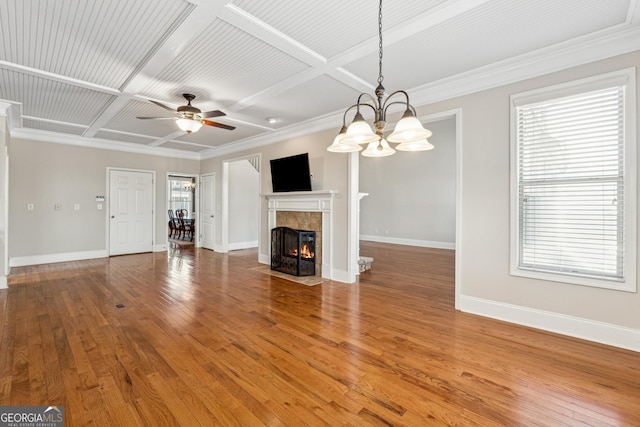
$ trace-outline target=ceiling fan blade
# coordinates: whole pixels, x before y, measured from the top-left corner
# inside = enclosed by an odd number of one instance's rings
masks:
[[[160,120],[175,119],[172,117],[139,117],[138,115],[137,119],[142,119],[144,120],[149,119],[156,120]]]
[[[170,111],[175,112],[176,110],[165,105],[159,102],[152,100],[148,100],[152,103],[160,107]]]
[[[227,115],[225,113],[219,110],[214,110],[212,111],[201,113],[201,117],[204,118],[210,118],[223,116]]]
[[[216,122],[215,122],[208,120],[202,120],[202,123],[206,125],[220,128],[229,130],[233,130],[236,128],[233,126],[226,125]]]

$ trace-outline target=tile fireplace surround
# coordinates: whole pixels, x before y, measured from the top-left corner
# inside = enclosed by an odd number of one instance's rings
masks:
[[[262,194],[267,199],[268,207],[268,229],[270,230],[277,226],[277,212],[317,212],[321,213],[322,220],[321,235],[322,244],[321,249],[321,266],[322,278],[328,279],[332,279],[332,239],[333,217],[333,201],[334,195],[338,192],[330,190],[326,191],[288,192]],[[269,243],[268,248],[269,260],[271,256],[271,246]]]

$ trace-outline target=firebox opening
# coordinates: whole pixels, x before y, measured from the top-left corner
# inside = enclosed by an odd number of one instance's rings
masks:
[[[315,231],[298,230],[287,227],[274,227],[271,232],[271,269],[274,270],[297,276],[311,276],[315,275],[315,249],[316,235]]]

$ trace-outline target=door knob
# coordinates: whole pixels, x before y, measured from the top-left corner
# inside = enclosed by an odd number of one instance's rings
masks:
[[[116,217],[114,216],[113,214],[111,217],[112,219]]]

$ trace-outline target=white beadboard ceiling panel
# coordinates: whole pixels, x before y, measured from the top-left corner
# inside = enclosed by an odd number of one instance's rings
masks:
[[[595,0],[541,0],[524,4],[507,0],[495,0],[423,32],[415,34],[399,43],[384,47],[383,73],[385,86],[389,91],[406,87],[416,87],[427,81],[434,81],[519,55],[624,23],[629,0],[613,0],[606,2]],[[365,77],[368,81],[376,82],[378,56],[376,52],[344,67],[353,73]],[[494,49],[498,44],[501,49]]]
[[[74,123],[88,126],[108,104],[114,100],[114,96],[93,91],[85,88],[27,74],[0,69],[0,99],[6,99],[22,103],[22,115],[29,116],[50,120],[56,120],[67,123]]]
[[[364,8],[362,2],[338,0],[316,1],[287,0],[275,2],[267,2],[259,0],[235,0],[233,4],[261,20],[324,57],[329,58],[378,35],[378,4],[369,0]],[[383,27],[390,29],[401,24],[414,16],[425,12],[445,2],[445,0],[386,0],[383,5]]]
[[[264,89],[308,68],[304,63],[288,55],[268,44],[220,20],[216,20],[200,34],[157,76],[155,81],[144,90],[143,94],[156,99],[167,99],[180,104],[184,104],[181,94],[186,92],[195,94],[203,102],[214,100],[217,105],[227,105]],[[215,104],[205,104],[200,105],[215,107]]]
[[[64,1],[2,0],[0,4],[0,25],[3,42],[0,42],[0,58],[21,65],[113,88],[119,88],[131,75],[163,42],[195,6],[183,0],[152,0]]]
[[[137,136],[129,134],[125,134],[117,132],[112,132],[104,130],[96,133],[95,137],[99,139],[104,139],[118,141],[122,141],[135,144],[143,145],[147,145],[154,142],[155,138]]]
[[[134,100],[130,100],[105,126],[106,129],[143,135],[148,135],[161,137],[176,131],[177,127],[174,120],[170,120],[175,116],[172,113],[148,102]],[[145,120],[137,119],[137,117],[159,117],[168,118],[165,120]]]
[[[25,118],[23,122],[23,126],[33,129],[56,133],[68,134],[72,135],[81,136],[84,132],[86,128],[77,126],[66,125],[58,123],[36,120]]]
[[[23,138],[32,128],[40,139],[50,131],[52,141],[60,142],[60,133],[101,141],[118,141],[144,151],[169,155],[175,150],[207,157],[298,135],[301,128],[317,129],[340,128],[344,109],[353,104],[361,92],[372,94],[378,77],[378,1],[368,0],[273,0],[0,0],[0,99],[17,105],[9,116],[11,133],[19,129]],[[500,84],[512,70],[524,70],[523,63],[535,65],[530,74],[518,71],[519,79],[633,51],[640,51],[640,0],[384,0],[382,13],[384,46],[383,71],[387,92],[403,89],[425,102],[425,86],[444,92],[453,83],[468,91]],[[186,104],[183,93],[196,95],[193,106],[205,111],[221,109],[226,115],[213,120],[237,127],[231,131],[206,126],[189,136],[175,124],[175,108]],[[138,120],[137,116],[164,117],[168,120]],[[266,123],[267,116],[280,120],[273,124]],[[165,104],[168,110],[149,101]]]
[[[299,85],[241,111],[237,114],[241,117],[264,117],[263,125],[275,128],[279,128],[319,117],[329,111],[335,111],[343,109],[357,102],[358,92],[331,78],[323,75]],[[277,119],[276,123],[270,124],[265,120],[270,117]],[[289,106],[295,103],[299,106],[294,112]],[[321,94],[316,90],[321,86],[323,90]],[[302,100],[306,99],[306,102],[299,102]],[[336,123],[337,128],[341,125]]]

